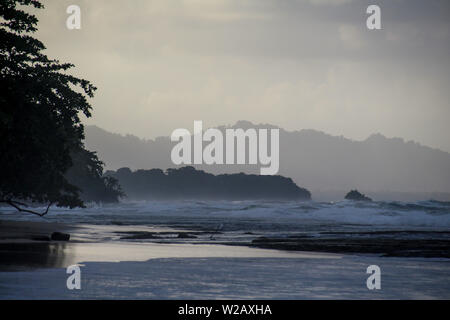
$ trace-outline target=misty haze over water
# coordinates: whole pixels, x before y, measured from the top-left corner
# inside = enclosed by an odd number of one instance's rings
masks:
[[[313,130],[287,131],[280,128],[280,175],[292,178],[297,185],[311,191],[314,200],[342,200],[348,191],[355,188],[378,200],[403,200],[408,201],[434,199],[441,200],[450,200],[450,153],[427,147],[411,141],[407,142],[400,138],[387,138],[380,134],[375,134],[362,141],[356,141]],[[176,167],[171,161],[170,152],[175,143],[170,141],[170,137],[159,137],[153,140],[146,140],[130,135],[124,136],[111,133],[94,126],[87,126],[85,143],[88,149],[97,150],[100,157],[106,164],[106,168],[115,170],[125,166],[134,169],[150,169],[155,168],[164,169]],[[216,174],[221,173],[259,173],[259,165],[192,165],[196,168]],[[276,128],[270,125],[255,125],[246,121],[240,121],[230,128]],[[221,131],[229,127],[218,127]]]

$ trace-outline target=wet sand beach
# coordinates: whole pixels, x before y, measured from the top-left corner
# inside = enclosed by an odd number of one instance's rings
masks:
[[[339,259],[340,255],[310,252],[292,252],[285,251],[213,244],[130,242],[115,240],[92,239],[93,229],[99,229],[99,234],[116,233],[122,236],[121,230],[133,230],[131,232],[145,232],[142,230],[150,230],[154,233],[176,233],[181,231],[174,229],[166,228],[118,226],[70,226],[66,224],[43,222],[17,221],[0,221],[0,271],[9,271],[26,270],[42,268],[63,268],[70,265],[91,262],[145,261],[150,259],[169,258],[265,258],[327,258]],[[62,232],[72,232],[70,241],[51,241],[33,240],[41,237],[45,237],[55,231]]]

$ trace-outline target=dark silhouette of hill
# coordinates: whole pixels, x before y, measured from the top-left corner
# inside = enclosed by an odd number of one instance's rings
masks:
[[[280,176],[247,175],[243,173],[215,175],[188,166],[176,169],[171,168],[164,171],[160,169],[142,170],[132,171],[128,168],[121,168],[116,171],[109,171],[104,174],[117,179],[125,192],[128,198],[137,200],[152,199],[215,199],[224,200],[285,199],[308,200],[312,197],[308,190],[298,187],[291,179]]]
[[[292,178],[294,182],[311,190],[315,198],[342,199],[349,190],[356,188],[370,194],[376,199],[388,199],[407,200],[435,198],[445,200],[450,199],[450,154],[446,152],[421,145],[411,141],[407,142],[400,138],[387,138],[380,134],[375,134],[362,141],[355,141],[339,136],[334,136],[315,130],[286,131],[280,128],[280,169],[278,174]],[[127,166],[133,169],[166,168],[174,167],[170,158],[170,153],[175,143],[170,141],[170,137],[160,137],[153,140],[143,140],[134,136],[113,134],[94,126],[86,126],[86,147],[98,151],[99,157],[105,162],[108,169],[116,169]],[[259,165],[194,165],[195,168],[216,174],[242,172],[259,174]],[[247,121],[240,121],[228,128],[277,128],[269,125],[255,125]],[[223,131],[228,127],[218,127]],[[193,128],[186,128],[192,132]]]

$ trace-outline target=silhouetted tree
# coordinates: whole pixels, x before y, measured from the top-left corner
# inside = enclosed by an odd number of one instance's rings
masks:
[[[84,149],[81,149],[76,152],[73,152],[71,156],[74,164],[67,172],[65,175],[69,182],[81,189],[81,198],[83,201],[106,202],[118,202],[119,198],[125,196],[117,180],[110,176],[103,175],[103,162],[98,159],[95,153]]]
[[[47,58],[43,52],[45,45],[30,35],[37,30],[37,17],[23,10],[21,6],[30,6],[36,8],[43,8],[42,4],[35,0],[1,0],[0,5],[0,142],[0,202],[6,203],[22,211],[43,215],[47,213],[50,205],[77,207],[83,207],[79,188],[68,182],[65,173],[73,164],[71,156],[74,152],[82,152],[84,148],[82,141],[84,137],[84,128],[78,115],[83,114],[89,118],[91,107],[87,100],[97,90],[89,81],[71,76],[66,71],[74,65]],[[35,202],[48,205],[47,210],[41,213],[23,208],[25,203]]]

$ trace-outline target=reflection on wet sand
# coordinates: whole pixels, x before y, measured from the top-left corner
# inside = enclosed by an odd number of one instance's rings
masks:
[[[279,250],[255,248],[243,246],[199,243],[166,243],[123,241],[122,237],[127,234],[136,235],[166,235],[170,241],[179,241],[186,240],[186,230],[182,231],[168,228],[141,226],[102,226],[80,225],[76,227],[70,227],[66,225],[42,222],[28,222],[0,221],[0,271],[13,271],[30,270],[44,268],[64,268],[70,265],[92,262],[146,261],[151,259],[168,258],[305,258],[340,258],[340,255],[324,253],[283,251]],[[32,239],[48,235],[55,231],[71,232],[71,240],[67,242],[57,241],[37,241]],[[177,235],[176,239],[171,235]]]
[[[67,244],[58,242],[14,242],[12,243],[0,243],[0,271],[8,271],[23,270],[41,268],[53,268],[64,267],[74,263],[75,259],[74,254],[70,254],[67,249]]]
[[[340,258],[340,255],[308,252],[287,252],[275,250],[261,249],[238,246],[191,244],[130,243],[118,242],[83,243],[42,242],[13,242],[9,243],[0,243],[0,271],[14,271],[41,268],[60,268],[79,263],[89,262],[145,261],[150,259],[169,258],[207,258],[214,257],[251,258],[268,257],[289,258]]]

